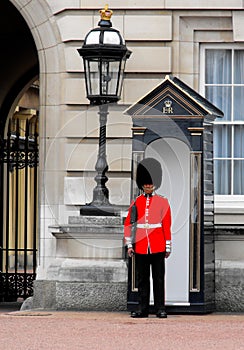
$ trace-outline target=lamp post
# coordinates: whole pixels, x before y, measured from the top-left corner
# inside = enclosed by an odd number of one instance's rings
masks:
[[[78,51],[84,62],[85,77],[87,97],[90,101],[90,105],[99,105],[99,120],[100,124],[99,139],[99,149],[95,168],[97,172],[95,179],[97,184],[93,191],[93,198],[92,202],[81,209],[81,214],[95,213],[104,212],[111,213],[111,205],[109,201],[109,192],[105,184],[108,179],[106,175],[108,168],[106,156],[106,128],[108,112],[108,103],[117,102],[120,98],[126,61],[129,57],[131,53],[127,48],[124,40],[118,30],[112,28],[112,24],[110,20],[113,12],[109,10],[107,4],[104,9],[100,11],[101,19],[98,24],[99,27],[92,29],[86,36],[82,47]]]

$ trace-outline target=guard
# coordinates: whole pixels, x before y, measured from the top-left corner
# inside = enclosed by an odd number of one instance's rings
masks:
[[[136,318],[148,317],[149,313],[150,285],[150,265],[152,268],[154,307],[156,316],[160,318],[167,318],[167,314],[165,310],[165,258],[169,258],[171,251],[171,212],[168,200],[164,197],[156,194],[155,190],[160,187],[162,179],[162,169],[160,164],[156,159],[150,158],[146,158],[138,164],[137,170],[136,181],[138,188],[144,192],[132,202],[127,215],[124,226],[124,236],[129,258],[135,253],[135,258],[138,280],[138,291],[139,303],[138,310],[131,312],[131,317]],[[133,225],[132,214],[136,207],[136,228],[133,242]]]

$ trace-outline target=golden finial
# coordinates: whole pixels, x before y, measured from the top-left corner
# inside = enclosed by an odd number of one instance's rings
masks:
[[[113,11],[108,8],[108,4],[106,4],[104,8],[105,9],[98,11],[100,12],[101,20],[104,20],[109,21],[113,13]]]

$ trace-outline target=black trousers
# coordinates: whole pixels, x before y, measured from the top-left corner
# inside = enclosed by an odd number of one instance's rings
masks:
[[[165,310],[165,253],[145,254],[136,254],[135,257],[137,276],[138,287],[139,307],[139,311],[147,314],[149,313],[150,293],[150,265],[152,268],[153,290],[154,300],[154,308],[156,313]]]

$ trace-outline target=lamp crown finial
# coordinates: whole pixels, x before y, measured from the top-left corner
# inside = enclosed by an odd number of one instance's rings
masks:
[[[108,8],[108,4],[106,4],[104,8],[105,9],[100,10],[99,13],[100,11],[101,20],[110,21],[110,19],[113,13],[113,11]]]

